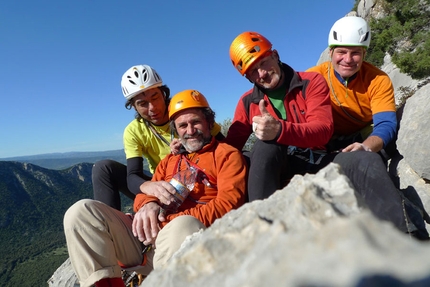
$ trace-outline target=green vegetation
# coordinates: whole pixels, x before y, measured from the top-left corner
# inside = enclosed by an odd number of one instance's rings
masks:
[[[47,286],[47,282],[54,272],[68,257],[65,247],[66,243],[63,228],[63,216],[68,207],[78,200],[92,197],[91,174],[92,163],[83,164],[60,171],[46,169],[30,164],[0,161],[0,243],[1,247],[0,252],[0,286]]]
[[[372,38],[370,46],[367,53],[366,60],[380,67],[383,63],[383,59],[387,51],[392,57],[392,61],[399,68],[402,73],[406,73],[415,79],[422,79],[430,76],[430,10],[429,8],[430,0],[404,0],[400,1],[390,0],[380,2],[386,16],[380,19],[371,19],[370,24],[372,31]]]
[[[55,251],[42,254],[24,262],[19,264],[14,268],[13,275],[7,284],[1,286],[48,286],[47,282],[54,273],[66,260],[68,257],[67,250],[64,246],[61,253]],[[60,250],[61,248],[57,249]]]

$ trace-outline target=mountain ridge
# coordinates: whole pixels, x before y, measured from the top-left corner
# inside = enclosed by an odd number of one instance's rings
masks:
[[[77,164],[85,162],[92,163],[102,159],[111,159],[125,164],[126,160],[125,156],[124,149],[117,150],[100,151],[90,152],[77,152],[55,153],[41,154],[25,156],[12,157],[4,158],[0,158],[0,162],[3,161],[17,162],[34,164],[45,168],[58,170],[65,169]]]

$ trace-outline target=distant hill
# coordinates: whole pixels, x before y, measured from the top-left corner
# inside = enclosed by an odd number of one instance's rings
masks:
[[[92,198],[91,171],[92,163],[81,163],[60,171],[47,169],[42,167],[27,163],[0,161],[0,271],[0,286],[46,286],[46,282],[52,274],[68,256],[65,247],[65,240],[62,224],[64,214],[68,207],[81,198]]]
[[[4,158],[0,158],[0,161],[14,161],[26,163],[30,163],[46,168],[59,170],[64,169],[83,162],[93,163],[99,160],[104,159],[111,159],[125,164],[126,162],[124,150],[120,149],[121,150],[115,150],[95,152],[78,152],[56,153],[45,154],[25,156]]]
[[[91,178],[92,163],[83,162],[62,170],[47,169],[30,163],[23,163],[15,161],[0,161],[0,286],[47,286],[47,281],[55,271],[68,257],[63,229],[63,217],[65,212],[73,203],[83,198],[92,198],[93,194]],[[122,197],[123,210],[130,211],[132,201]]]

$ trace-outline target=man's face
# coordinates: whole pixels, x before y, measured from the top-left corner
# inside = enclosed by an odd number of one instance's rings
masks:
[[[261,87],[265,89],[273,89],[279,86],[281,77],[281,68],[280,68],[278,55],[276,51],[270,51],[264,56],[260,59],[253,63],[245,75],[247,79]]]
[[[196,108],[192,108],[179,112],[175,117],[174,121],[177,132],[180,140],[182,144],[188,152],[195,152],[199,150],[209,141],[211,137],[209,124],[206,119],[201,109]]]
[[[349,47],[343,46],[341,47],[336,47],[331,50],[330,51],[332,65],[342,78],[346,79],[354,75],[360,69],[364,59],[365,51],[364,47]]]
[[[163,92],[158,88],[152,88],[138,95],[133,98],[133,105],[136,110],[140,115],[143,118],[147,120],[156,125],[160,125],[168,122],[168,116],[166,104]]]

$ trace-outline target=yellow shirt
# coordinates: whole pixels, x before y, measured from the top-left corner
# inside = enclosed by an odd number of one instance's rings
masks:
[[[170,153],[170,146],[160,139],[151,130],[145,122],[134,119],[125,129],[123,134],[124,150],[126,155],[126,159],[137,157],[143,157],[147,160],[150,172],[153,174],[157,165],[164,157]],[[152,125],[155,131],[169,143],[171,142],[170,125],[169,122],[162,126],[158,126]],[[212,136],[216,135],[221,131],[221,127],[219,124],[215,123],[211,131]]]

